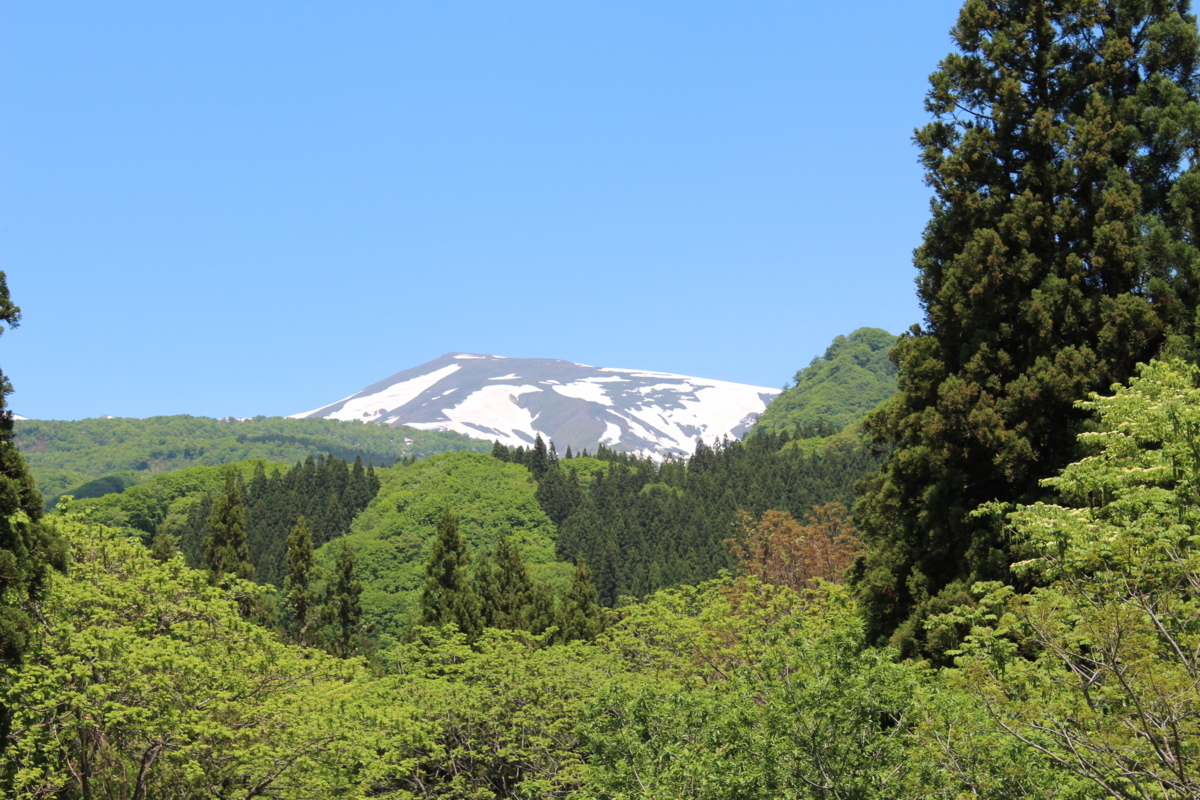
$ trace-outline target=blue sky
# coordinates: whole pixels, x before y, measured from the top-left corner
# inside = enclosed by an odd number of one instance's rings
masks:
[[[45,419],[174,414],[221,416],[283,415],[317,407],[450,351],[564,359],[601,366],[649,369],[779,387],[839,335],[867,325],[899,332],[920,319],[910,258],[928,215],[928,195],[910,136],[923,122],[927,76],[947,53],[959,2],[489,2],[2,2],[0,10],[0,263],[25,320],[0,340],[0,366],[17,389],[8,402],[18,414]]]

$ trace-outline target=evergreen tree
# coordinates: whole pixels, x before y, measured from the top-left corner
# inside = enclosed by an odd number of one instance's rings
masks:
[[[168,561],[176,555],[177,551],[173,538],[168,532],[160,530],[154,537],[152,541],[151,554],[156,561],[163,562]]]
[[[327,584],[323,610],[330,643],[330,652],[337,657],[346,658],[363,653],[367,644],[366,635],[370,632],[363,626],[361,598],[363,587],[357,576],[357,559],[344,537],[337,550],[333,575]]]
[[[288,537],[286,559],[288,572],[285,584],[284,612],[286,629],[293,641],[299,644],[310,644],[311,637],[310,629],[314,620],[317,597],[315,585],[317,577],[314,559],[312,534],[304,518],[300,517],[292,528]]]
[[[574,569],[571,582],[568,586],[559,606],[557,618],[559,641],[566,642],[577,640],[592,641],[602,628],[597,591],[591,580],[589,569],[585,563],[578,563]]]
[[[467,570],[469,559],[465,544],[458,531],[458,519],[447,507],[438,522],[438,535],[426,567],[426,581],[421,594],[421,624],[438,627],[453,624],[472,641],[481,631],[479,601],[468,581]]]
[[[14,441],[12,412],[6,408],[6,398],[13,390],[8,378],[0,372],[0,668],[20,665],[29,646],[29,634],[33,623],[26,610],[29,604],[43,597],[51,570],[66,571],[66,548],[54,530],[42,521],[42,498]],[[4,330],[2,322],[15,329],[20,322],[20,309],[11,301],[4,271],[0,271],[0,334]],[[0,702],[0,751],[6,746],[11,716],[9,708]]]
[[[250,561],[245,535],[245,516],[240,477],[232,469],[227,472],[222,495],[215,501],[208,522],[208,534],[205,540],[205,562],[213,585],[227,586],[230,577],[249,579],[253,576],[254,568]]]
[[[1192,220],[1200,205],[1200,174],[1193,165],[1200,142],[1200,108],[1197,104],[1197,27],[1186,0],[968,0],[952,33],[958,47],[933,74],[926,106],[935,119],[916,134],[929,186],[933,187],[932,217],[914,257],[926,322],[903,337],[893,356],[899,367],[899,394],[867,426],[892,454],[855,512],[870,549],[854,572],[872,640],[891,639],[912,656],[925,646],[923,620],[931,612],[964,599],[975,580],[1012,580],[1008,565],[1015,558],[997,525],[969,514],[987,500],[1031,502],[1043,495],[1038,483],[1072,460],[1085,413],[1073,405],[1090,391],[1103,392],[1131,375],[1135,364],[1165,350],[1194,358],[1200,255],[1192,243]]]
[[[545,442],[539,433],[535,438],[535,442],[533,447],[529,454],[528,460],[526,464],[535,479],[540,481],[545,474],[550,464],[550,455]]]
[[[500,537],[492,557],[482,562],[477,582],[482,626],[512,630],[527,630],[533,613],[534,595],[534,586],[519,552],[508,535],[504,534]]]

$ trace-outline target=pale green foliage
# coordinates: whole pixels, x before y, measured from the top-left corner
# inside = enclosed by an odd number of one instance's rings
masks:
[[[894,662],[890,652],[863,648],[861,624],[843,589],[829,586],[802,594],[749,581],[734,587],[689,588],[660,593],[631,611],[604,639],[640,676],[613,682],[592,704],[580,727],[592,756],[589,769],[590,786],[602,797],[777,798],[888,798],[902,796],[910,775],[905,749],[922,669]]]
[[[753,431],[795,432],[798,428],[805,436],[828,435],[861,418],[895,393],[897,385],[897,367],[888,357],[898,338],[878,328],[860,328],[849,335],[836,337],[821,357],[814,358],[810,365],[796,373],[794,384],[773,400],[756,421]]]
[[[385,658],[385,665],[396,673],[382,680],[392,701],[418,707],[435,726],[436,743],[407,775],[398,775],[396,785],[422,797],[471,798],[528,798],[589,797],[588,793],[573,793],[583,783],[585,751],[575,727],[580,711],[621,668],[617,659],[581,642],[545,648],[543,640],[520,632],[489,630],[470,648],[462,635],[432,628],[419,628],[415,642],[392,649]]]
[[[391,752],[355,738],[355,731],[391,726],[385,718],[406,715],[407,709],[376,710],[365,698],[363,666],[282,644],[269,632],[241,619],[232,593],[256,590],[249,584],[227,591],[209,585],[205,572],[188,569],[180,557],[157,563],[143,546],[112,531],[70,517],[58,524],[69,542],[73,559],[69,577],[57,577],[40,613],[45,622],[44,636],[23,670],[8,672],[4,699],[14,710],[13,736],[2,760],[6,797],[193,798],[270,796],[288,798],[356,796],[362,779],[356,768],[368,758],[388,763]]]
[[[1094,396],[1081,405],[1100,414],[1100,431],[1082,437],[1098,450],[1048,481],[1069,505],[1037,504],[1020,508],[1008,517],[1019,540],[1037,555],[1013,567],[1049,584],[1023,597],[997,584],[977,585],[983,611],[961,609],[933,624],[967,624],[972,632],[959,660],[961,684],[990,715],[992,729],[999,728],[1026,746],[1028,755],[1092,783],[1093,794],[1119,798],[1200,797],[1200,537],[1200,399],[1195,368],[1176,362],[1146,364],[1128,388],[1116,386],[1112,397]]]
[[[452,508],[459,521],[459,532],[473,561],[493,551],[502,534],[509,534],[534,580],[569,579],[569,568],[554,561],[555,526],[538,504],[535,495],[536,488],[526,468],[477,453],[451,453],[432,457],[416,463],[379,471],[382,487],[368,507],[356,518],[345,541],[354,550],[363,587],[362,603],[365,620],[374,624],[383,641],[397,639],[419,614],[420,593],[426,579],[425,569],[437,538],[437,523],[446,508]],[[318,562],[330,569],[333,553],[328,545],[318,551]]]

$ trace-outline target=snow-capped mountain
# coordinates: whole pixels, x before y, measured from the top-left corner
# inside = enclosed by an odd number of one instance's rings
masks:
[[[562,453],[569,444],[576,453],[584,448],[594,452],[599,444],[656,458],[691,455],[697,441],[742,436],[780,390],[651,371],[593,367],[561,360],[508,358],[500,356],[452,353],[392,376],[338,402],[292,417],[350,420],[451,431],[512,446],[529,446],[539,433]]]

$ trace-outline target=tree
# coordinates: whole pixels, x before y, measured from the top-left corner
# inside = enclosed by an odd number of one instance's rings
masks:
[[[115,530],[90,524],[69,513],[56,523],[71,547],[71,574],[53,578],[52,590],[40,608],[42,633],[27,654],[25,666],[0,682],[0,702],[14,709],[14,733],[0,757],[0,795],[11,798],[209,800],[213,798],[365,796],[357,790],[360,777],[379,756],[380,731],[370,729],[377,710],[366,706],[364,668],[283,643],[273,633],[242,618],[232,593],[209,584],[206,573],[187,568],[180,559],[157,562],[146,548]],[[359,729],[367,732],[361,747],[352,741]]]
[[[935,119],[916,133],[928,184],[933,188],[932,216],[914,259],[925,322],[904,336],[892,355],[899,368],[899,394],[868,421],[868,428],[892,453],[855,512],[870,550],[855,572],[872,642],[890,638],[911,656],[925,647],[923,618],[958,603],[974,580],[1014,580],[1008,566],[1014,557],[998,525],[969,515],[979,504],[994,500],[1030,502],[1044,495],[1038,482],[1072,461],[1086,416],[1074,402],[1129,378],[1136,363],[1164,350],[1194,358],[1200,255],[1191,241],[1200,198],[1197,28],[1187,0],[968,0],[952,33],[958,48],[935,71],[925,106]]]
[[[727,541],[742,574],[795,589],[803,588],[818,579],[841,584],[847,570],[861,550],[861,545],[850,522],[847,509],[837,502],[814,507],[811,519],[804,525],[785,512],[768,510],[757,520],[746,512],[739,512],[735,536]]]
[[[312,637],[310,629],[314,621],[317,602],[316,582],[317,572],[314,560],[312,535],[302,515],[289,532],[286,557],[288,573],[285,583],[285,622],[291,639],[298,644],[310,644]]]
[[[575,565],[571,580],[559,605],[558,618],[558,637],[561,642],[568,642],[576,640],[591,641],[602,629],[597,591],[591,580],[590,571],[585,563]]]
[[[0,372],[0,667],[19,665],[30,645],[29,634],[32,624],[27,605],[43,598],[50,573],[54,570],[64,571],[66,567],[66,550],[58,534],[41,520],[43,503],[14,440],[12,412],[7,409],[6,399],[13,389],[7,377]],[[0,322],[14,329],[20,323],[20,309],[11,301],[4,271],[0,271]],[[6,703],[0,702],[0,750],[5,746],[12,711]],[[0,335],[5,330],[0,323]]]
[[[1127,388],[1118,386],[1113,397],[1096,396],[1080,405],[1101,415],[1100,431],[1084,435],[1094,452],[1045,482],[1058,492],[1060,504],[1024,505],[1008,516],[1012,536],[1028,544],[1031,557],[1013,568],[1035,572],[1042,586],[1023,596],[996,582],[977,584],[978,608],[960,608],[934,620],[934,636],[942,626],[971,625],[958,664],[958,687],[990,717],[987,729],[1004,733],[1023,746],[1027,757],[1091,782],[1093,796],[1134,799],[1200,797],[1200,554],[1196,547],[1200,526],[1200,407],[1199,370],[1181,361],[1149,363]],[[967,741],[962,749],[976,749],[979,743]]]
[[[438,534],[426,566],[426,580],[421,596],[421,624],[437,627],[453,624],[471,640],[481,632],[479,601],[467,578],[468,555],[465,544],[458,531],[458,518],[447,507],[438,522]]]
[[[223,493],[214,503],[208,522],[208,532],[205,542],[205,561],[209,571],[211,584],[228,587],[231,578],[249,579],[255,570],[250,562],[245,536],[245,518],[240,477],[235,471],[229,470],[226,474]]]
[[[479,569],[477,582],[481,613],[481,626],[512,630],[528,630],[534,614],[533,608],[535,601],[534,586],[519,552],[507,534],[502,534],[491,558],[483,561]]]
[[[328,627],[331,652],[340,658],[347,658],[362,652],[366,645],[365,635],[369,631],[363,626],[361,598],[363,587],[356,574],[356,557],[344,537],[337,551],[333,575],[326,586],[324,614]]]

